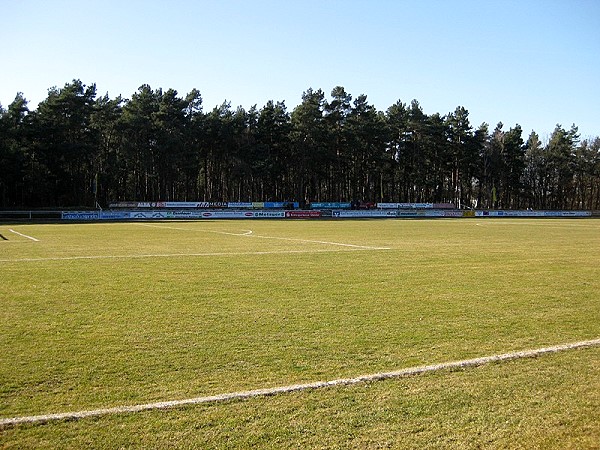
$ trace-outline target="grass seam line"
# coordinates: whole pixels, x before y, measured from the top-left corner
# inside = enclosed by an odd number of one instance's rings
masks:
[[[383,372],[351,378],[338,379],[252,390],[235,392],[185,399],[99,409],[29,416],[24,416],[0,419],[0,429],[21,424],[35,424],[63,420],[73,420],[115,414],[120,414],[165,409],[197,404],[222,402],[229,400],[237,400],[258,397],[269,396],[286,393],[337,386],[344,386],[396,378],[408,377],[430,372],[480,366],[485,364],[540,356],[546,354],[587,347],[600,346],[600,338],[596,339],[558,345],[530,350],[526,350],[430,365],[407,368],[389,372]]]

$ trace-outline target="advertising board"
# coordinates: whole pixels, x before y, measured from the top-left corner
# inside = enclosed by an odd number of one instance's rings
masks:
[[[309,205],[313,209],[350,209],[352,203],[348,202],[314,202]]]
[[[269,209],[282,209],[286,208],[289,209],[296,208],[300,207],[298,202],[264,202],[262,207]]]
[[[321,211],[308,210],[296,210],[294,211],[286,211],[285,213],[285,217],[288,218],[317,218],[321,217]]]
[[[150,210],[146,211],[130,211],[130,219],[163,219],[172,217],[172,213],[165,211]]]
[[[462,217],[464,216],[464,212],[468,212],[467,211],[455,210],[446,210],[441,212],[444,217]]]
[[[545,217],[551,218],[568,217],[591,217],[592,213],[588,211],[543,211],[521,210],[510,211],[506,210],[486,210],[472,211],[437,209],[391,209],[369,210],[327,210],[325,215],[322,211],[314,210],[218,210],[187,209],[175,210],[157,209],[141,210],[77,211],[61,211],[61,219],[66,220],[76,220],[80,221],[93,220],[170,219],[241,219],[264,218],[314,218],[323,217],[346,218],[387,218],[450,217]]]
[[[227,202],[157,202],[153,204],[153,207],[162,208],[227,208]]]
[[[63,211],[61,215],[63,220],[98,220],[100,214],[96,211]]]
[[[233,210],[176,210],[172,211],[158,210],[138,211],[126,211],[110,214],[111,218],[116,219],[187,219],[232,219],[255,218],[285,218],[286,211],[270,211],[266,210],[246,211],[241,210],[237,211]],[[77,216],[78,217],[67,217],[79,220],[83,220],[86,218]],[[88,218],[90,220],[102,218],[97,216]]]
[[[388,217],[397,217],[397,211],[393,210],[334,210],[332,213],[332,217],[337,218],[363,218]]]
[[[249,211],[243,212],[244,217],[247,218],[284,218],[285,216],[285,211],[267,211],[263,210],[261,211]]]
[[[506,210],[498,210],[492,211],[484,210],[475,212],[476,217],[589,217],[592,215],[590,211],[546,211],[524,210],[516,210],[512,211]]]
[[[434,207],[434,203],[377,203],[377,208],[384,209],[430,209]]]
[[[125,220],[130,218],[130,212],[124,211],[101,211],[99,214],[99,219],[104,220]]]

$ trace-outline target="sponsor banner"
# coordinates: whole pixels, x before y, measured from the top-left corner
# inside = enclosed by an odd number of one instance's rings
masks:
[[[591,216],[591,212],[589,211],[544,211],[544,216],[549,217],[589,217]]]
[[[264,218],[315,218],[320,217],[349,218],[387,218],[399,217],[403,218],[432,217],[589,217],[593,215],[590,211],[534,211],[522,210],[512,211],[486,210],[470,211],[436,209],[426,210],[409,209],[353,210],[328,210],[326,215],[322,211],[308,210],[295,210],[291,211],[279,210],[188,210],[171,210],[79,211],[63,211],[61,215],[63,220],[117,220],[146,219],[241,219]]]
[[[447,211],[443,210],[422,210],[417,212],[417,216],[420,217],[453,217],[448,215],[447,216]]]
[[[200,202],[116,202],[109,205],[112,208],[129,208],[150,209],[154,208],[177,209],[181,208],[200,209],[222,208],[243,209],[295,209],[299,208],[299,202],[207,202],[204,201]]]
[[[444,210],[442,213],[444,217],[463,217],[463,211],[459,210]]]
[[[130,212],[124,211],[100,211],[99,215],[99,219],[104,220],[125,220],[130,218]]]
[[[505,211],[489,211],[486,210],[482,211],[476,211],[476,217],[591,217],[591,211],[535,211],[527,210]]]
[[[541,211],[533,211],[521,210],[519,211],[505,211],[504,214],[505,216],[520,217],[543,217],[545,212]]]
[[[252,202],[251,207],[255,209],[270,209],[299,208],[299,203],[297,202]]]
[[[116,202],[114,203],[110,203],[109,206],[111,208],[136,208],[137,206],[137,202]]]
[[[592,215],[591,211],[564,211],[563,214],[564,217],[591,217]]]
[[[196,219],[201,218],[204,213],[200,211],[188,210],[177,210],[173,211],[169,211],[167,212],[168,218],[183,218]]]
[[[227,205],[228,208],[237,208],[244,209],[253,208],[253,203],[251,202],[228,202]]]
[[[339,218],[346,218],[350,217],[357,218],[380,217],[397,217],[397,211],[373,210],[333,210],[332,213],[332,217]]]
[[[244,217],[247,218],[284,218],[285,216],[285,211],[267,211],[263,210],[261,211],[249,211],[243,212]]]
[[[63,212],[62,219],[79,220],[92,220],[103,219],[107,220],[148,219],[233,219],[256,218],[286,218],[285,211],[277,211],[259,210],[255,211],[215,210],[142,210],[133,210],[129,211],[108,211],[99,213],[97,212]]]
[[[222,211],[216,210],[218,211],[208,211],[196,212],[195,218],[206,219],[211,219],[209,218],[217,219],[221,218],[225,219],[234,218],[239,218],[243,217],[242,212],[236,211]]]
[[[129,213],[131,219],[161,219],[168,218],[172,217],[172,212],[162,211],[148,210],[150,211],[130,211]]]
[[[236,219],[249,218],[266,217],[259,214],[264,211],[206,211],[201,214],[201,218],[226,219]],[[271,217],[284,217],[284,214],[274,216],[268,216]],[[264,213],[273,214],[267,211]],[[276,214],[280,214],[277,211]]]
[[[227,202],[157,202],[155,203],[151,203],[152,207],[163,208],[227,208]]]
[[[245,214],[241,211],[234,211],[212,210],[197,211],[183,210],[168,212],[169,218],[182,219],[209,219],[211,218],[216,219],[243,218]]]
[[[264,202],[262,207],[269,209],[291,209],[300,207],[298,202]]]
[[[321,211],[316,211],[312,210],[308,211],[303,210],[301,211],[286,211],[285,213],[285,217],[288,218],[316,218],[321,217]]]
[[[211,205],[207,202],[158,202],[154,205],[159,208],[207,208]]]
[[[434,203],[377,203],[377,208],[384,209],[430,209],[434,208]]]
[[[351,203],[349,202],[315,202],[310,204],[311,209],[350,209],[351,207]]]
[[[263,210],[253,211],[237,211],[215,210],[194,211],[190,210],[169,211],[155,210],[150,211],[129,211],[130,219],[231,219],[254,218],[285,218],[285,211],[267,211]]]
[[[229,205],[225,202],[118,202],[108,205],[112,208],[138,208],[142,209],[151,208],[168,208],[172,209],[181,208],[225,208]]]
[[[98,211],[63,211],[61,215],[63,220],[98,220],[99,216]]]
[[[446,212],[448,211],[440,210],[398,210],[396,213],[398,218],[399,217],[405,218],[414,217],[422,218],[427,217],[447,217]]]
[[[414,210],[336,210],[332,211],[332,216],[338,218],[354,217],[357,218],[386,218],[400,217],[404,218],[417,217],[445,217],[447,211],[439,210],[417,210],[413,209]]]

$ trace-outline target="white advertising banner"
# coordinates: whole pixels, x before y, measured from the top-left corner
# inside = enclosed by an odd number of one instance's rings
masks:
[[[591,211],[544,211],[522,210],[508,211],[510,210],[496,210],[494,211],[476,211],[475,213],[476,217],[591,217]]]
[[[393,210],[387,210],[389,211],[381,210],[336,210],[332,212],[332,217],[337,218],[347,218],[352,217],[357,218],[380,217],[397,217],[397,211]]]
[[[434,207],[434,203],[377,203],[377,207],[381,209],[430,209]]]

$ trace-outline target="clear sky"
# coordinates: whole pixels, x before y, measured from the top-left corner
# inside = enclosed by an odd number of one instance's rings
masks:
[[[525,140],[532,129],[546,139],[558,122],[567,129],[575,122],[583,138],[600,135],[600,0],[254,0],[77,0],[0,0],[0,103],[5,107],[22,91],[33,109],[46,97],[48,88],[79,79],[86,85],[97,83],[98,94],[130,98],[141,84],[176,90],[183,96],[193,88],[200,90],[206,111],[228,99],[234,107],[263,106],[269,100],[284,101],[290,111],[300,102],[304,90],[321,88],[328,96],[333,87],[341,85],[354,97],[366,93],[369,102],[382,112],[398,100],[407,103],[416,98],[427,114],[452,112],[459,105],[468,109],[473,127],[487,121],[492,129],[501,120],[505,129],[521,124]]]

